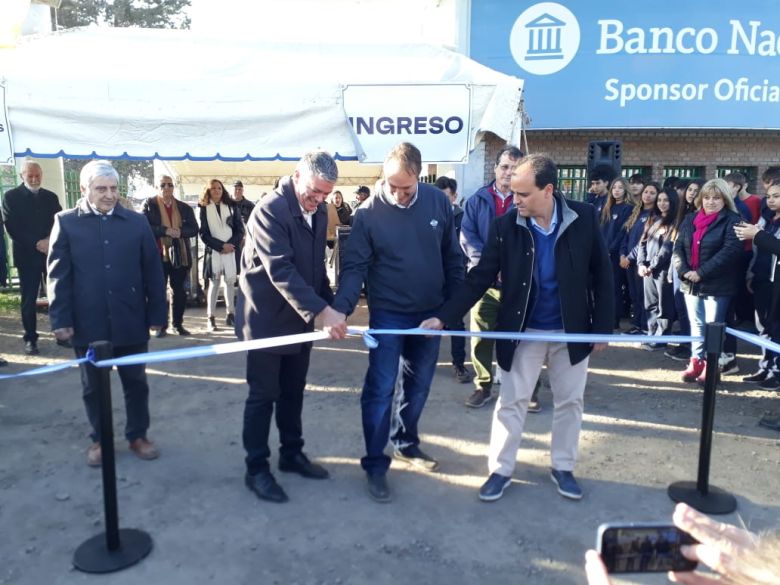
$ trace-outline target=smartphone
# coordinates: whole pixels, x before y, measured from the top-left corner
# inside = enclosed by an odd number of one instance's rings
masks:
[[[623,524],[613,523],[603,524],[598,528],[597,548],[609,573],[638,573],[676,571],[682,572],[695,570],[698,563],[685,558],[680,551],[681,545],[697,544],[696,540],[687,533],[670,524],[652,523],[627,523]]]

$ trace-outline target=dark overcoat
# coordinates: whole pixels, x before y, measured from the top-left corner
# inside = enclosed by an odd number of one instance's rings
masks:
[[[242,257],[236,313],[236,333],[243,340],[308,332],[313,331],[315,316],[333,301],[333,296],[326,272],[325,255],[327,212],[324,204],[319,206],[313,216],[311,229],[305,220],[290,177],[284,177],[277,189],[259,201],[250,216],[247,228],[247,236]],[[268,351],[279,354],[291,354],[299,351],[302,347],[298,344],[281,347]]]
[[[35,246],[38,241],[50,237],[55,215],[62,210],[57,194],[45,189],[40,189],[37,193],[33,193],[23,184],[5,193],[3,197],[3,212],[6,229],[13,243],[13,258],[15,266],[32,267],[45,266],[46,255],[37,250]]]
[[[143,215],[116,205],[111,215],[94,214],[83,197],[73,209],[61,212],[55,218],[48,259],[49,276],[48,280],[49,314],[52,330],[73,327],[74,333],[72,341],[75,346],[86,346],[93,341],[108,340],[116,347],[148,342],[149,327],[166,324],[166,307],[162,266],[155,240],[148,222]]]

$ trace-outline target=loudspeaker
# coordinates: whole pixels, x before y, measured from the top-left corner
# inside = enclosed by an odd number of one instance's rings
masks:
[[[620,176],[622,165],[622,145],[620,141],[590,141],[588,145],[587,156],[587,170],[588,178],[595,168],[605,166],[612,169],[616,177]]]

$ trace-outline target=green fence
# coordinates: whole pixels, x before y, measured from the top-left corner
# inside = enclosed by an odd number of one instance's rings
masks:
[[[583,165],[577,166],[558,166],[558,187],[562,194],[567,198],[580,201],[584,200],[586,194],[589,186],[587,178],[587,168]]]

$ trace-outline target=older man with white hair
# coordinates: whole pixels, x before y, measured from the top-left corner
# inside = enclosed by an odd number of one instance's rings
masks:
[[[40,165],[31,159],[27,159],[22,163],[21,172],[22,184],[6,193],[2,205],[6,229],[13,243],[13,260],[18,272],[21,292],[21,317],[24,330],[25,354],[34,355],[39,354],[36,311],[36,302],[46,268],[46,256],[49,246],[49,237],[56,213],[62,210],[57,194],[41,187],[43,174]],[[63,341],[60,345],[70,346]]]
[[[118,205],[118,175],[109,162],[100,160],[88,163],[81,171],[80,186],[83,196],[74,209],[61,212],[55,217],[48,260],[49,276],[50,322],[57,340],[72,340],[77,357],[84,357],[91,343],[103,340],[112,342],[114,358],[148,351],[149,329],[158,330],[166,325],[166,308],[163,271],[155,239],[147,219],[142,215]],[[147,437],[150,420],[148,402],[149,391],[144,364],[117,367],[123,388],[127,415],[125,434],[131,450],[141,459],[155,459],[159,454],[156,447]],[[99,439],[98,384],[94,371],[81,364],[84,403],[92,429],[92,443],[87,452],[87,464],[100,467],[102,460]]]

